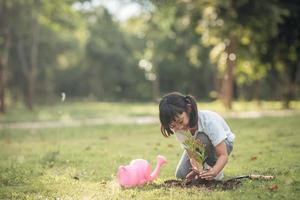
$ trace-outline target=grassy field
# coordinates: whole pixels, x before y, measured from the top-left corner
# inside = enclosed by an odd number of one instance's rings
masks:
[[[300,133],[300,115],[296,114],[288,117],[266,117],[254,119],[231,119],[227,120],[236,136],[235,146],[225,171],[225,178],[246,174],[256,173],[268,175],[275,175],[277,179],[270,181],[257,181],[243,180],[242,185],[234,189],[225,191],[220,189],[210,190],[203,188],[178,188],[174,187],[168,188],[162,187],[163,182],[170,179],[174,179],[174,171],[182,152],[181,148],[174,137],[165,139],[160,133],[158,124],[144,125],[137,125],[131,124],[121,125],[84,126],[75,128],[21,129],[0,129],[0,199],[147,199],[229,199],[298,199],[300,195]],[[168,164],[162,168],[159,178],[152,183],[143,187],[128,189],[123,189],[119,187],[115,180],[118,165],[127,164],[131,159],[142,158],[146,159],[154,166],[158,153],[167,156]],[[143,114],[156,114],[152,105],[147,108],[140,106],[141,110],[137,111],[124,110],[120,111],[130,115]],[[29,115],[20,113],[20,116]],[[90,110],[92,116],[86,117],[95,117]],[[72,108],[67,108],[71,112]],[[84,116],[80,111],[80,116]],[[20,122],[24,119],[20,117]]]
[[[87,118],[106,118],[104,119],[113,118],[119,115],[132,117],[139,116],[158,116],[158,109],[157,104],[153,103],[117,103],[95,102],[67,102],[61,102],[51,105],[43,106],[35,105],[33,112],[28,112],[25,107],[21,104],[12,105],[7,108],[7,112],[4,116],[0,114],[0,123],[38,121],[50,121],[57,120],[61,121],[86,119]],[[281,102],[261,101],[259,105],[255,102],[233,102],[233,112],[248,111],[260,111],[281,110]],[[199,109],[208,109],[216,111],[219,113],[225,113],[229,112],[225,109],[220,101],[209,102],[211,103],[201,102],[198,103]],[[290,103],[292,109],[300,111],[300,101],[294,101]]]

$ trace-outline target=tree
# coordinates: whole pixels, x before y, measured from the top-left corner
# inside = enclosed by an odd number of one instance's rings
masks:
[[[11,47],[9,52],[10,58],[8,61],[10,66],[8,85],[12,94],[19,96],[20,91],[24,94],[24,104],[31,110],[33,107],[33,101],[38,99],[33,97],[38,89],[39,95],[35,97],[40,97],[49,96],[53,96],[56,83],[54,73],[59,73],[58,68],[66,68],[73,64],[78,60],[71,57],[77,58],[78,49],[76,44],[81,44],[75,38],[77,26],[80,21],[75,11],[72,7],[73,1],[63,1],[57,0],[51,1],[41,1],[35,0],[25,1],[15,0],[11,2],[11,12],[15,14],[10,17],[9,25],[10,27]]]
[[[133,50],[133,45],[136,40],[122,31],[118,22],[113,21],[112,17],[107,10],[99,6],[87,14],[90,36],[87,41],[85,58],[87,67],[86,72],[88,77],[89,93],[99,100],[125,100],[132,99],[139,96],[136,93],[138,86],[143,80],[141,80],[142,70],[138,68],[138,62],[135,58]],[[130,42],[131,40],[134,40],[131,45]]]
[[[208,55],[208,49],[199,44],[199,35],[194,31],[200,16],[199,10],[193,9],[192,3],[180,2],[176,4],[160,1],[141,1],[146,4],[145,11],[139,18],[139,20],[144,20],[144,25],[136,32],[141,32],[146,44],[142,55],[140,55],[141,66],[145,71],[146,76],[152,80],[153,95],[153,99],[157,100],[161,93],[165,93],[174,90],[180,91],[184,93],[191,93],[202,98],[207,98],[210,91],[214,89],[214,84],[208,84],[206,83],[214,79],[214,66],[209,62]],[[147,5],[150,2],[152,6]]]
[[[291,0],[287,1],[280,1],[280,5],[284,8],[288,10],[288,15],[287,13],[278,27],[278,33],[275,37],[270,39],[268,44],[268,50],[270,54],[268,61],[273,64],[272,66],[278,74],[277,75],[278,79],[276,80],[280,83],[280,87],[282,88],[281,92],[283,107],[287,109],[290,107],[290,101],[295,98],[296,94],[297,84],[297,78],[299,77],[300,61],[300,27],[299,23],[300,17],[300,4],[296,1]]]
[[[11,36],[10,21],[13,17],[11,11],[11,2],[7,1],[8,0],[4,0],[0,2],[0,112],[3,113],[5,112],[5,96],[7,73],[9,54],[11,43]]]
[[[277,24],[279,23],[284,12],[276,3],[275,1],[270,1],[266,2],[262,1],[249,1],[251,0],[237,1],[227,0],[225,1],[215,0],[209,2],[199,3],[198,8],[202,10],[203,14],[197,30],[202,36],[202,43],[207,46],[212,46],[211,56],[214,61],[218,63],[219,69],[219,74],[222,79],[220,94],[226,108],[230,109],[233,95],[233,82],[235,79],[235,71],[237,67],[237,63],[242,63],[247,61],[251,68],[258,62],[251,61],[261,53],[261,49],[259,48],[265,45],[268,38],[273,37],[277,32]],[[268,31],[260,32],[264,30],[268,28]],[[241,69],[238,71],[245,71]]]

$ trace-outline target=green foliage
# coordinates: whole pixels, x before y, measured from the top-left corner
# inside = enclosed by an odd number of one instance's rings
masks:
[[[300,68],[299,64],[300,56],[300,28],[299,23],[294,23],[300,19],[299,8],[296,2],[291,0],[292,1],[280,1],[283,8],[286,9],[287,14],[282,18],[282,22],[278,25],[278,33],[274,38],[269,38],[267,46],[269,53],[261,55],[262,61],[270,65],[271,71],[268,78],[270,83],[277,86],[283,89],[276,91],[275,95],[282,97],[284,103],[283,107],[288,108],[291,99],[297,98],[297,85],[299,85]]]
[[[3,72],[6,100],[16,102],[25,99],[30,79],[34,82],[34,102],[52,103],[63,91],[75,97],[109,101],[148,101],[165,93],[176,90],[185,93],[190,93],[202,100],[213,100],[221,96],[209,94],[220,93],[221,82],[225,72],[228,55],[226,49],[233,38],[236,43],[232,57],[236,60],[234,86],[234,94],[236,99],[284,99],[288,102],[299,97],[299,38],[299,3],[293,0],[283,1],[220,0],[204,1],[189,1],[179,0],[175,2],[169,1],[143,0],[132,1],[142,6],[139,15],[124,21],[116,21],[113,15],[101,6],[96,6],[88,0],[75,1],[71,0],[36,1],[7,0],[0,3],[2,10],[0,24],[0,58],[5,57],[5,49],[9,50],[8,63]],[[33,39],[37,39],[37,60],[33,59]],[[33,36],[35,23],[38,29],[38,37]],[[86,5],[77,9],[77,4]],[[120,1],[122,5],[131,2]],[[5,48],[5,44],[9,44],[10,48]],[[24,54],[21,60],[20,51]]]
[[[90,22],[89,23],[89,30],[90,34],[86,48],[86,64],[87,66],[86,73],[88,80],[89,93],[100,100],[114,100],[133,99],[137,97],[139,91],[136,85],[144,86],[146,83],[142,72],[138,67],[138,62],[134,56],[134,48],[130,43],[134,44],[137,40],[133,37],[128,36],[122,33],[117,22],[114,22],[111,16],[105,8],[99,8],[93,12],[88,14],[90,18],[96,19]]]
[[[244,84],[250,81],[253,81],[261,79],[266,75],[266,66],[260,64],[259,55],[266,54],[266,45],[269,38],[273,38],[277,33],[278,25],[282,20],[282,17],[286,14],[286,10],[278,6],[275,1],[262,2],[245,0],[246,1],[237,1],[239,2],[229,0],[223,1],[216,0],[209,3],[201,3],[198,8],[202,10],[202,17],[196,31],[201,35],[202,43],[207,46],[213,46],[211,53],[212,60],[218,65],[221,78],[223,76],[225,69],[227,55],[226,48],[231,38],[237,38],[237,43],[236,48],[234,51],[238,63],[236,72],[235,74],[237,78],[237,84]],[[261,32],[262,29],[266,29],[269,31]]]

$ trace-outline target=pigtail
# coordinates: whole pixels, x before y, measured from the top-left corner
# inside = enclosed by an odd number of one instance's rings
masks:
[[[186,95],[188,96],[185,96],[185,99],[187,103],[191,105],[191,109],[189,117],[190,117],[189,126],[191,128],[196,126],[198,122],[198,114],[197,103],[194,97],[190,95]]]

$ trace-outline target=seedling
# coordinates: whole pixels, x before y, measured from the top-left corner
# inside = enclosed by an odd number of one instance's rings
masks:
[[[195,167],[191,170],[193,170],[198,173],[199,173],[204,170],[203,169],[205,158],[206,160],[205,146],[201,141],[194,138],[191,134],[187,133],[185,133],[186,139],[183,143],[185,149],[191,161],[192,163],[193,161],[193,167]]]

